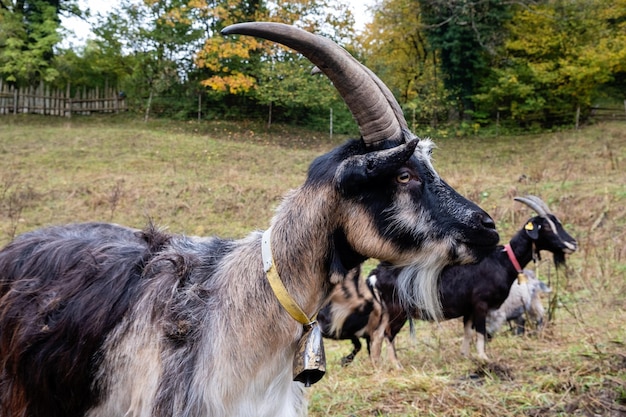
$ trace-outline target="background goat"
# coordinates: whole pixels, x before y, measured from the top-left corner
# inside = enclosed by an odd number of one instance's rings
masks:
[[[328,304],[321,309],[317,319],[321,327],[324,337],[337,340],[352,340],[353,348],[350,354],[342,358],[341,363],[344,366],[352,362],[362,348],[361,337],[366,340],[368,353],[370,350],[370,335],[377,329],[385,329],[382,305],[364,279],[361,279],[361,268],[357,267],[351,270],[347,277],[341,282],[335,285],[331,292]]]
[[[365,339],[369,356],[379,358],[383,344],[377,343],[372,346],[371,341],[389,340],[391,348],[388,350],[389,360],[396,368],[401,368],[396,353],[393,340],[404,324],[404,320],[397,320],[396,317],[404,314],[404,309],[397,300],[397,276],[390,280],[385,280],[385,274],[378,280],[374,269],[366,280],[361,279],[360,268],[356,268],[352,278],[335,285],[331,293],[328,304],[319,312],[318,318],[324,337],[337,340],[351,340],[354,349],[347,355],[341,359],[341,364],[345,366],[351,363],[362,348],[361,338]]]
[[[516,334],[524,334],[527,317],[531,320],[538,330],[542,328],[545,311],[540,296],[543,293],[548,293],[552,291],[547,285],[536,277],[534,272],[525,268],[523,272],[526,277],[525,282],[521,283],[516,279],[512,285],[508,296],[501,306],[497,309],[489,311],[486,320],[486,329],[487,335],[492,336],[499,330],[504,323],[508,321],[512,326]]]
[[[397,358],[393,340],[404,324],[406,317],[404,310],[398,299],[397,292],[397,276],[389,277],[389,274],[384,274],[378,279],[375,268],[365,280],[360,279],[360,267],[354,270],[359,272],[352,275],[352,280],[348,279],[334,286],[328,304],[321,309],[318,318],[324,337],[337,340],[351,340],[354,349],[347,355],[341,359],[341,364],[345,366],[351,363],[362,348],[361,338],[365,339],[370,358],[376,358],[380,357],[382,346],[379,342],[386,338],[390,343],[388,353],[390,362],[398,368],[402,368]],[[372,339],[377,342],[373,347],[371,343]]]
[[[528,220],[523,228],[513,237],[505,250],[505,246],[498,246],[492,253],[477,264],[469,265],[451,266],[444,269],[440,277],[439,286],[444,319],[463,317],[465,330],[461,353],[468,355],[474,328],[478,334],[477,343],[478,356],[484,360],[488,360],[485,350],[486,330],[486,318],[489,311],[500,307],[507,298],[512,285],[525,265],[542,250],[550,251],[557,267],[565,262],[565,253],[573,253],[577,248],[577,243],[563,228],[560,222],[549,210],[545,203],[535,196],[517,197],[516,199],[534,209],[539,215]],[[369,277],[380,296],[384,300],[383,309],[389,309],[389,318],[386,331],[374,330],[370,335],[371,355],[374,362],[378,362],[383,339],[389,343],[391,357],[395,357],[394,339],[409,317],[414,317],[429,320],[433,317],[426,311],[406,307],[400,298],[397,283],[403,269],[388,263],[381,263],[371,272]],[[509,249],[521,266],[514,266],[507,252]],[[391,360],[397,363],[397,358]]]
[[[309,318],[315,315],[324,303],[333,284],[340,282],[349,271],[371,256],[406,268],[398,283],[411,306],[421,306],[434,315],[438,314],[436,278],[447,264],[477,261],[493,249],[499,239],[493,221],[484,211],[455,192],[435,171],[430,163],[431,141],[420,141],[409,131],[398,104],[382,81],[332,41],[284,24],[256,22],[229,26],[222,33],[258,36],[291,46],[307,57],[331,79],[356,119],[362,137],[339,146],[312,162],[303,185],[289,193],[276,210],[265,240],[258,231],[238,240],[169,235],[150,227],[142,231],[115,225],[96,223],[51,227],[22,234],[0,251],[0,417],[74,417],[252,416],[284,417],[307,414],[303,382],[294,382],[293,361],[305,329],[280,304],[265,275],[262,250],[271,239],[271,259],[286,289]]]

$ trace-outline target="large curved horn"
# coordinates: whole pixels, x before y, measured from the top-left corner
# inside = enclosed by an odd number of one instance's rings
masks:
[[[524,197],[515,197],[514,200],[518,201],[528,206],[536,212],[541,217],[547,217],[548,214],[551,214],[550,210],[546,204],[538,197],[532,195],[528,195]]]
[[[388,140],[405,142],[404,133],[407,124],[395,99],[386,86],[368,69],[361,64],[344,49],[329,39],[286,24],[269,22],[248,22],[231,25],[222,30],[222,35],[239,34],[259,37],[283,44],[301,53],[315,65],[331,80],[350,110],[358,125],[363,140],[368,147]]]

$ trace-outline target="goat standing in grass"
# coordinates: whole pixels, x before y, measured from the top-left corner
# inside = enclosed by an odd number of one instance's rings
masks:
[[[577,248],[577,243],[563,228],[560,222],[549,210],[543,201],[533,196],[515,198],[536,211],[538,215],[528,220],[523,228],[513,237],[508,245],[498,247],[478,264],[451,266],[444,269],[439,280],[439,289],[444,320],[463,317],[465,330],[461,353],[468,356],[474,328],[478,334],[477,345],[478,356],[483,360],[488,360],[485,350],[486,334],[486,318],[489,311],[500,307],[507,298],[512,285],[524,267],[542,250],[550,251],[557,267],[565,263],[565,253],[573,253]],[[399,277],[403,273],[402,269],[387,262],[383,262],[370,272],[368,280],[383,301],[383,310],[380,314],[389,316],[388,320],[379,322],[385,329],[372,329],[364,337],[368,338],[372,360],[378,363],[383,341],[387,340],[389,347],[390,362],[399,366],[395,353],[394,339],[409,317],[428,319],[435,317],[426,311],[409,307],[402,302],[398,284]],[[354,320],[364,320],[356,313],[351,317],[346,318],[345,322],[350,323]],[[350,301],[338,299],[338,303]]]
[[[489,361],[485,351],[485,344],[487,339],[486,326],[486,317],[489,310],[499,308],[506,299],[513,283],[522,274],[522,269],[543,250],[552,252],[554,264],[558,267],[565,264],[565,254],[570,254],[576,251],[578,246],[576,240],[566,232],[558,218],[553,214],[542,200],[534,196],[527,196],[514,199],[527,205],[539,215],[527,221],[522,229],[515,234],[507,245],[498,248],[479,263],[465,267],[451,266],[442,271],[440,290],[444,314],[445,318],[463,317],[464,327],[464,336],[461,351],[464,355],[469,356],[470,344],[473,337],[473,330],[477,332],[476,345],[479,359]],[[428,312],[421,312],[425,317],[429,316]]]
[[[521,283],[517,280],[512,285],[508,297],[499,308],[494,310],[490,310],[486,319],[486,331],[489,336],[493,336],[501,327],[507,321],[512,324],[516,334],[524,334],[526,326],[526,317],[530,318],[538,330],[542,329],[545,310],[541,301],[540,295],[543,293],[548,293],[552,291],[547,285],[536,277],[533,271],[525,269],[523,272],[526,277],[525,282]]]
[[[334,83],[356,120],[362,135],[313,160],[303,185],[289,193],[277,209],[265,234],[257,231],[240,240],[169,235],[150,227],[143,231],[111,224],[93,223],[51,227],[22,234],[0,252],[0,417],[112,417],[116,416],[163,417],[305,416],[306,410],[305,382],[294,380],[293,362],[306,326],[295,320],[283,305],[285,292],[311,321],[326,300],[333,285],[370,256],[406,267],[399,283],[410,304],[438,315],[437,278],[445,265],[479,261],[499,242],[494,222],[483,210],[459,195],[437,175],[430,162],[432,142],[419,140],[408,130],[398,103],[377,77],[332,41],[285,24],[257,22],[232,25],[222,33],[254,35],[284,44],[304,54]],[[285,291],[275,291],[270,276],[278,277]]]

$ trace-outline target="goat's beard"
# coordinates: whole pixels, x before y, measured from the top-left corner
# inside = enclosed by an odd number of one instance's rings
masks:
[[[401,303],[407,311],[420,311],[420,314],[433,320],[439,320],[443,318],[443,314],[438,282],[442,271],[447,264],[444,259],[443,261],[431,263],[425,265],[421,263],[413,264],[404,267],[398,277],[397,283],[398,287],[398,294]]]
[[[564,252],[558,251],[557,252],[553,252],[553,261],[556,267],[564,267],[566,262]]]

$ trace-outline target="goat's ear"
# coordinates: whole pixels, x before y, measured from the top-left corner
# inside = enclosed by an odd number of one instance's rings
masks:
[[[375,151],[362,155],[356,155],[349,158],[342,162],[338,168],[335,177],[337,185],[341,192],[348,195],[352,194],[359,190],[360,186],[379,177],[394,174],[413,154],[419,140],[415,139],[390,149]]]
[[[538,238],[539,230],[540,225],[539,225],[532,220],[534,219],[530,219],[524,227],[525,230],[527,234],[531,239],[535,240]]]

